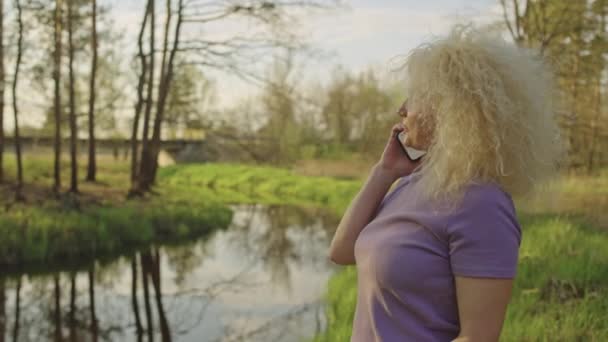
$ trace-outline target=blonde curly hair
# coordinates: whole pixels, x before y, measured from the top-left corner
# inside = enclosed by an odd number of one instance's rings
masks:
[[[426,155],[418,169],[420,173],[419,185],[427,199],[444,199],[461,200],[467,183],[493,182],[511,196],[525,195],[538,184],[555,175],[565,151],[553,107],[555,93],[552,72],[535,51],[519,47],[504,40],[499,34],[477,29],[469,25],[455,25],[447,36],[434,39],[417,47],[408,54],[404,64],[407,77],[408,109],[420,112],[421,124],[433,132],[432,139]]]

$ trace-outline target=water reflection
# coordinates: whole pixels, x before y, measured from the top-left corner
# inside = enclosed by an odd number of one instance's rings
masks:
[[[84,269],[66,269],[60,272],[34,275],[27,273],[0,278],[0,341],[268,341],[297,341],[311,336],[318,330],[323,328],[324,320],[321,300],[327,279],[332,270],[325,256],[331,232],[338,222],[336,217],[323,210],[297,207],[251,205],[234,207],[235,215],[230,228],[215,233],[205,241],[194,241],[183,245],[153,246],[106,264],[97,263]]]

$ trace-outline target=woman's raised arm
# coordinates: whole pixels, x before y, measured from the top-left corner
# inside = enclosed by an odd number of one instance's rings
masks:
[[[391,175],[377,163],[372,169],[363,187],[353,200],[346,211],[339,224],[330,246],[330,259],[334,262],[341,265],[355,264],[354,249],[354,245],[357,238],[362,229],[370,222],[377,208],[395,180]]]
[[[391,134],[383,152],[381,160],[373,167],[363,187],[350,204],[339,224],[331,243],[329,254],[331,260],[337,264],[346,265],[355,264],[354,248],[355,242],[362,229],[372,220],[379,205],[393,183],[401,177],[410,174],[421,161],[411,162],[405,155],[395,137],[400,132],[404,130],[403,124],[395,124],[392,129]]]

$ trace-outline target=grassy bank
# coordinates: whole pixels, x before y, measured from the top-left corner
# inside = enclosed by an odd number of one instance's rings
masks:
[[[608,341],[608,321],[606,317],[608,306],[608,233],[603,227],[589,223],[595,220],[577,215],[565,215],[558,213],[531,214],[526,212],[525,207],[518,207],[518,215],[524,232],[520,253],[518,272],[502,335],[501,341]],[[350,337],[356,300],[356,271],[354,267],[347,267],[330,279],[327,295],[327,305],[328,328],[316,337],[314,341],[347,341]],[[585,193],[593,197],[605,193],[608,182],[608,173],[602,172],[599,177],[584,177],[568,176],[552,184],[553,195],[564,196]]]
[[[11,185],[6,185],[2,188],[3,198],[0,203],[6,209],[0,216],[0,265],[10,266],[52,263],[59,261],[79,260],[119,254],[124,251],[156,242],[179,241],[201,236],[217,228],[225,227],[230,223],[232,214],[226,204],[236,203],[288,204],[325,206],[337,213],[341,213],[360,186],[360,182],[323,177],[310,177],[300,176],[286,169],[225,164],[181,165],[160,169],[154,195],[142,199],[126,200],[125,196],[128,185],[128,163],[109,160],[100,162],[99,181],[95,183],[81,183],[81,192],[78,196],[64,195],[57,201],[51,191],[52,164],[50,159],[41,157],[28,160],[25,165],[27,171],[25,192],[26,203],[14,203],[11,199]],[[64,169],[64,177],[69,175],[68,169]]]
[[[150,243],[183,240],[201,236],[218,228],[226,227],[231,222],[232,212],[223,205],[209,204],[193,207],[158,200],[156,203],[129,203],[120,207],[106,206],[89,206],[78,211],[72,210],[64,210],[58,207],[39,208],[22,205],[14,207],[0,216],[0,265],[10,266],[63,262],[100,257],[121,253],[129,249],[140,247]]]
[[[358,180],[339,180],[328,177],[313,177],[301,176],[290,170],[270,167],[254,167],[243,165],[219,164],[172,166],[160,170],[161,184],[167,190],[187,196],[199,196],[198,193],[212,191],[215,199],[225,203],[249,203],[310,205],[326,207],[341,215],[352,198],[358,191],[362,183]]]
[[[7,159],[8,182],[0,187],[2,193],[0,221],[0,266],[4,269],[18,269],[23,266],[37,268],[43,265],[75,263],[116,255],[157,242],[172,242],[183,241],[202,236],[216,229],[227,227],[232,219],[232,212],[227,206],[214,198],[211,192],[199,191],[196,197],[188,196],[180,192],[172,192],[162,185],[158,187],[156,195],[127,201],[126,194],[129,184],[127,162],[101,158],[98,171],[98,182],[91,183],[81,182],[79,195],[63,194],[57,198],[52,192],[52,161],[46,156],[28,158],[24,163],[25,175],[24,202],[13,202],[11,178],[14,170],[11,159]],[[63,171],[63,184],[67,183],[68,170],[65,162]],[[83,167],[80,175],[85,174]]]

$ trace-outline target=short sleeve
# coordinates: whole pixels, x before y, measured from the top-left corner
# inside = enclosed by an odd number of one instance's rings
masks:
[[[519,248],[521,241],[521,229],[516,217],[515,209],[510,197],[497,188],[483,188],[466,195],[461,208],[447,224],[447,233],[449,244],[450,261],[453,274],[460,276],[497,278],[513,278],[516,274]]]

